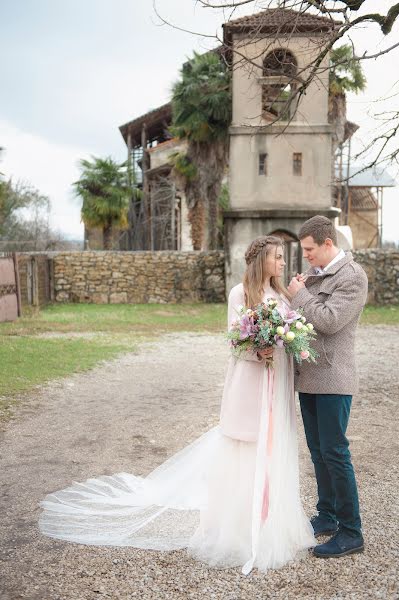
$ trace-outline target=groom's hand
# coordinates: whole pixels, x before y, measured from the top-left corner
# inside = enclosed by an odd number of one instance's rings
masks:
[[[293,278],[292,279],[288,287],[288,291],[291,295],[293,298],[301,289],[305,288],[305,284],[303,280],[297,278],[298,276]]]

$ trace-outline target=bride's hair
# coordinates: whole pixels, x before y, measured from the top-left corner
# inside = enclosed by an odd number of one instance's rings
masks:
[[[244,273],[243,282],[246,306],[253,307],[261,302],[264,293],[263,288],[265,279],[269,275],[266,271],[266,257],[272,252],[276,253],[278,247],[284,247],[284,242],[280,237],[270,235],[268,236],[262,236],[257,238],[250,243],[245,253],[246,268]],[[270,285],[277,293],[289,299],[290,295],[278,277],[270,276]]]

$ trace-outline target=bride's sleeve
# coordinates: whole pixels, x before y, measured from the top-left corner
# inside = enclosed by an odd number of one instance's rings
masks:
[[[244,294],[241,286],[235,286],[230,292],[228,300],[228,331],[230,330],[234,321],[238,316],[240,312],[240,308],[245,305]],[[264,362],[264,359],[260,358],[255,352],[251,351],[239,352],[236,348],[231,347],[231,352],[234,357],[238,359],[260,363]]]

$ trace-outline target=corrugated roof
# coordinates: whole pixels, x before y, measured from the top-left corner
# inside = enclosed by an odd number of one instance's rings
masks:
[[[396,182],[387,171],[381,168],[365,168],[360,165],[353,165],[349,170],[349,187],[396,187]],[[346,180],[346,167],[343,168],[342,178]],[[336,176],[339,180],[339,170],[336,168]]]

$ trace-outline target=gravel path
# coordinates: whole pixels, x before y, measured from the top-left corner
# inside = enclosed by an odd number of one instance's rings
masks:
[[[162,553],[125,548],[104,548],[79,546],[42,537],[37,530],[38,503],[48,492],[65,487],[73,480],[123,471],[145,474],[177,450],[217,423],[227,352],[222,335],[171,334],[141,348],[139,354],[129,354],[89,372],[51,383],[25,401],[0,435],[0,477],[2,489],[0,519],[0,599],[59,600],[129,599],[175,600],[308,599],[319,600],[399,598],[398,565],[398,506],[397,491],[399,450],[397,422],[398,412],[398,369],[399,328],[363,326],[358,335],[358,354],[363,388],[354,401],[349,433],[359,487],[366,545],[366,553],[333,560],[323,560],[312,557],[266,574],[255,571],[246,579],[238,569],[215,570],[194,561],[183,551]],[[307,512],[311,516],[315,500],[315,480],[300,424],[300,452],[303,498]],[[373,356],[368,349],[379,349]]]

